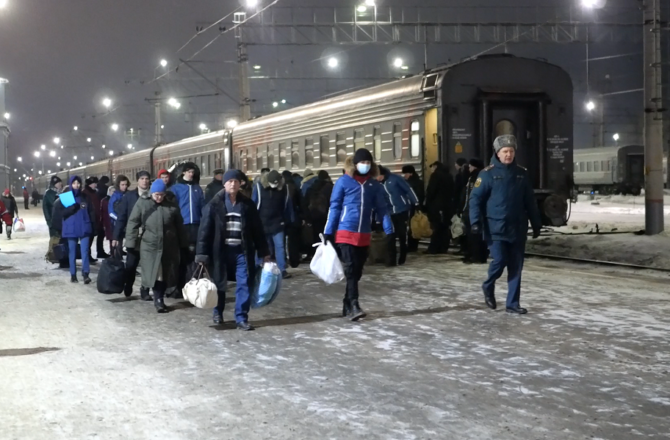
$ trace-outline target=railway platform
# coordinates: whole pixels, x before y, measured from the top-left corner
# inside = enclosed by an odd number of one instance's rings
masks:
[[[193,308],[182,300],[167,300],[171,312],[162,316],[137,296],[100,295],[93,285],[70,284],[68,273],[44,262],[48,234],[39,208],[25,212],[26,233],[15,233],[12,242],[0,237],[0,423],[3,438],[205,439],[220,438],[273,439],[599,439],[668,438],[670,433],[670,379],[670,298],[668,274],[534,259],[527,259],[521,300],[529,315],[515,316],[485,308],[480,288],[487,266],[462,264],[456,256],[411,255],[405,267],[367,267],[361,284],[361,304],[369,314],[366,320],[354,324],[339,317],[343,285],[326,286],[310,274],[306,266],[293,270],[275,304],[251,312],[250,319],[258,330],[246,333],[234,330],[231,302],[222,326],[212,326],[210,311]],[[497,287],[499,303],[507,292],[502,278]]]

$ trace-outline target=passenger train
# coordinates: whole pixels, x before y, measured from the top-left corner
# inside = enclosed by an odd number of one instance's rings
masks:
[[[266,168],[302,173],[308,168],[328,171],[335,180],[341,174],[345,159],[361,147],[369,149],[378,163],[398,173],[404,165],[413,165],[428,182],[431,164],[439,160],[451,168],[458,158],[478,158],[487,162],[493,153],[492,146],[495,136],[514,133],[518,139],[517,162],[528,169],[545,225],[560,226],[567,221],[567,202],[571,196],[573,167],[573,87],[569,75],[562,69],[545,61],[500,54],[480,57],[450,66],[440,67],[384,84],[347,93],[241,123],[236,128],[207,134],[58,173],[64,181],[68,175],[96,176],[125,174],[134,182],[136,172],[145,169],[155,175],[156,171],[189,160],[201,166],[201,184],[207,184],[216,168],[238,168],[252,178]],[[45,188],[49,176],[38,179],[40,187]]]
[[[639,145],[627,145],[623,146],[580,149],[574,149],[574,177],[575,189],[580,192],[590,191],[605,194],[640,195],[645,183],[644,162],[644,147]],[[667,158],[663,158],[663,168],[664,182],[667,182]]]

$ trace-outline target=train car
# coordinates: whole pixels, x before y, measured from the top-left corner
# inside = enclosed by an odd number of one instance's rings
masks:
[[[635,196],[640,195],[645,183],[644,170],[644,147],[639,145],[627,145],[625,146],[579,149],[574,150],[574,178],[575,186],[578,191],[592,191],[601,194],[630,194]]]
[[[404,165],[414,165],[428,181],[431,163],[439,159],[450,168],[458,158],[478,158],[487,162],[493,155],[492,144],[495,137],[504,134],[515,134],[518,140],[517,162],[528,169],[545,225],[560,226],[567,221],[567,204],[572,192],[573,158],[573,87],[569,75],[560,68],[541,60],[522,58],[509,55],[493,55],[481,57],[451,66],[428,70],[422,74],[334,97],[239,124],[232,132],[232,163],[253,178],[264,167],[301,173],[307,168],[328,171],[334,179],[340,175],[345,159],[361,147],[369,148],[377,162],[398,173]]]

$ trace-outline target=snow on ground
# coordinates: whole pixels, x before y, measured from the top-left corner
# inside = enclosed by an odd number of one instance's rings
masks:
[[[570,218],[567,226],[559,228],[550,228],[555,232],[544,234],[538,240],[529,240],[527,250],[531,252],[568,257],[633,264],[670,269],[670,236],[667,232],[658,236],[651,237],[634,234],[645,229],[645,196],[595,196],[593,201],[587,196],[580,196],[579,201],[572,205]],[[665,224],[670,231],[670,195],[665,195]]]

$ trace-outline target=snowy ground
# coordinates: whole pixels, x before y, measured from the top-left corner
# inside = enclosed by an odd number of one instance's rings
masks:
[[[539,240],[529,240],[527,250],[530,252],[577,258],[625,263],[661,268],[670,270],[670,237],[667,233],[652,237],[636,235],[635,232],[643,231],[645,226],[645,211],[644,196],[597,196],[592,201],[586,196],[580,196],[580,200],[573,206],[568,226],[560,228],[550,228],[555,232],[544,234]],[[670,196],[666,195],[665,218],[666,227],[670,230]]]
[[[639,271],[635,272],[538,260],[527,260],[522,301],[531,313],[522,317],[485,309],[479,288],[487,267],[464,265],[454,257],[411,256],[406,266],[392,269],[376,266],[367,269],[362,282],[362,304],[370,314],[366,321],[355,325],[338,317],[343,285],[325,286],[299,267],[274,305],[251,313],[257,332],[239,333],[229,325],[211,327],[210,313],[170,299],[171,313],[158,316],[151,305],[130,297],[99,295],[92,286],[70,285],[68,274],[45,263],[46,230],[36,209],[25,215],[28,231],[10,242],[0,239],[0,438],[7,439],[312,439],[657,439],[670,437],[670,357],[667,344],[670,327],[669,277]],[[499,303],[503,301],[504,284],[500,283]],[[224,317],[231,320],[232,302]]]

